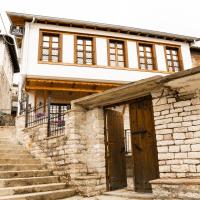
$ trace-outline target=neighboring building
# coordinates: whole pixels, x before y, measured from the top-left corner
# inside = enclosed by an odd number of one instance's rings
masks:
[[[18,13],[8,12],[9,17],[12,25],[17,26],[24,29],[24,34],[21,38],[17,37],[17,43],[21,53],[20,59],[21,61],[21,78],[19,88],[26,91],[29,95],[29,103],[31,107],[46,104],[48,97],[51,97],[51,104],[64,105],[69,104],[71,100],[106,90],[119,85],[135,81],[157,75],[165,75],[187,69],[192,67],[192,63],[190,49],[190,45],[196,38],[192,37],[127,27],[98,23],[41,16]]]
[[[192,66],[195,67],[200,66],[200,47],[198,46],[191,46],[190,51],[191,49],[192,62]]]
[[[19,66],[16,53],[15,44],[13,38],[7,35],[0,35],[0,112],[8,114],[11,114],[12,102],[12,92],[13,78],[13,74],[17,72],[19,72]]]
[[[12,89],[12,106],[11,113],[14,117],[15,116],[17,115],[18,107],[18,94],[19,96],[18,91],[18,85],[17,84],[13,84]]]

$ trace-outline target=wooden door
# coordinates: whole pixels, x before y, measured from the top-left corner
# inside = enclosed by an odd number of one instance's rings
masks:
[[[124,134],[124,130],[123,117],[122,113],[109,109],[107,109],[106,112],[107,142],[107,177],[109,190],[111,190],[123,188],[127,186],[126,173],[125,153]]]
[[[138,99],[130,104],[130,122],[131,134],[132,148],[132,152],[134,163],[134,176],[135,190],[139,192],[147,192],[151,191],[151,186],[149,182],[151,180],[159,178],[158,163],[155,131],[153,113],[152,105],[152,101],[150,96],[147,97]]]

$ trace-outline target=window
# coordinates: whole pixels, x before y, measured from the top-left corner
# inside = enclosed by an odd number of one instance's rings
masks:
[[[59,62],[61,61],[60,57],[61,53],[60,42],[60,38],[59,34],[42,33],[41,46],[41,61],[54,62]]]
[[[177,72],[181,70],[179,55],[179,50],[178,48],[170,47],[166,47],[166,56],[167,68],[169,72]]]
[[[91,38],[81,37],[77,37],[76,52],[77,50],[76,55],[76,63],[79,64],[86,64],[90,65],[95,64],[94,60],[93,39]]]
[[[109,65],[112,66],[124,67],[125,66],[124,51],[124,42],[120,41],[118,41],[110,40],[109,43]]]
[[[147,44],[139,43],[138,47],[139,49],[139,68],[143,70],[155,70],[155,63],[153,55],[153,50],[152,45]]]

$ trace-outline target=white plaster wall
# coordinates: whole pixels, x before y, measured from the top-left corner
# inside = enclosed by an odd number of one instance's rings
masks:
[[[62,61],[66,63],[74,63],[74,36],[69,34],[63,34],[63,45],[62,49],[63,47],[62,52],[63,52],[62,57]]]
[[[107,40],[104,38],[96,38],[96,51],[97,61],[97,65],[107,66],[108,65],[107,54]]]
[[[185,43],[182,43],[181,46],[181,50],[182,56],[183,66],[184,70],[192,68],[192,61],[190,49],[189,44]]]
[[[77,28],[67,27],[61,27],[53,25],[37,24],[31,24],[30,28],[26,23],[27,28],[30,29],[30,33],[28,30],[25,36],[25,41],[30,43],[24,45],[24,47],[28,49],[25,53],[23,50],[23,58],[24,68],[27,68],[22,72],[31,77],[39,77],[59,79],[80,80],[91,81],[114,82],[121,82],[125,83],[127,82],[134,81],[153,76],[157,75],[160,73],[143,72],[128,70],[113,69],[96,67],[81,67],[70,65],[72,66],[58,65],[38,64],[38,51],[39,29],[48,29],[65,31],[74,32],[87,33],[91,33],[91,30]],[[189,46],[179,42],[173,41],[167,41],[159,39],[142,37],[140,36],[134,36],[118,33],[110,33],[103,31],[92,30],[93,34],[105,35],[109,36],[122,37],[129,39],[142,39],[148,41],[154,41],[161,42],[169,44],[169,43],[178,45],[182,45],[182,49],[184,65],[191,67],[191,58],[189,50]],[[97,65],[107,65],[107,46],[105,38],[97,38],[96,42],[97,52]],[[130,68],[137,68],[137,58],[136,45],[134,41],[132,42],[128,42],[128,48],[130,51],[128,54]],[[64,62],[71,63],[69,62],[73,60],[72,55],[72,50],[67,50],[67,46],[73,46],[72,43],[73,43],[71,35],[64,35],[64,40],[65,53],[63,53]],[[159,63],[159,69],[166,69],[165,63],[163,59],[163,48],[157,46],[157,55]]]
[[[136,68],[137,70],[138,66],[138,56],[137,47],[137,43],[133,41],[128,41],[127,44],[128,58],[129,68]]]
[[[167,71],[166,60],[165,56],[164,47],[163,45],[157,45],[156,43],[155,48],[156,54],[157,64],[158,70],[165,71]]]
[[[4,46],[3,41],[1,37],[0,39],[0,66],[4,65],[3,64],[4,53],[5,49],[5,44]]]

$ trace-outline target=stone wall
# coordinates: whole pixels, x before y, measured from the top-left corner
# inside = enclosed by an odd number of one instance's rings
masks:
[[[189,91],[183,93],[166,89],[160,89],[162,90],[152,92],[153,100],[154,116],[156,133],[158,156],[159,163],[160,181],[168,178],[170,180],[174,179],[178,180],[185,177],[186,182],[192,178],[194,181],[200,177],[200,95],[199,90]],[[190,199],[189,197],[182,195],[181,189],[182,190],[189,194],[200,188],[194,184],[194,186],[188,186],[187,184],[181,185],[174,182],[163,183],[156,181],[152,181],[153,191],[157,196],[157,199]],[[192,185],[192,180],[189,184]],[[200,195],[199,191],[197,195]]]
[[[24,129],[23,133],[19,132],[17,135],[22,138],[20,140],[33,155],[41,160],[58,175],[71,186],[76,187],[79,193],[84,196],[93,196],[106,191],[106,182],[105,159],[104,130],[103,110],[101,109],[85,110],[79,107],[73,106],[72,110],[67,111],[65,117],[65,129],[62,135],[51,137],[47,137],[47,124],[42,124],[30,127]],[[21,118],[21,123],[17,122],[18,128],[22,122]]]
[[[153,94],[153,100],[154,114],[157,144],[159,164],[160,177],[162,178],[171,177],[169,178],[184,177],[200,177],[200,99],[199,90],[189,96],[183,97],[177,96],[176,93],[165,90],[164,92],[162,91]]]

